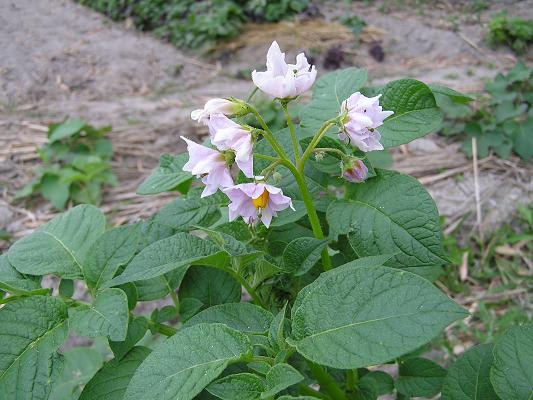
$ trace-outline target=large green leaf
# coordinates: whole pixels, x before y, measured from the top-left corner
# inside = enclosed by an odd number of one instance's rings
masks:
[[[80,119],[76,119],[68,119],[64,122],[60,124],[51,126],[48,134],[50,143],[70,137],[74,135],[84,128],[86,125],[84,121]]]
[[[227,253],[219,249],[215,244],[184,232],[172,236],[158,241],[150,245],[144,249],[136,256],[132,260],[127,266],[123,273],[102,285],[103,288],[114,286],[129,282],[144,280],[156,277],[177,269],[187,267],[191,264],[208,265],[225,265],[227,258]]]
[[[126,293],[117,288],[111,288],[98,293],[93,303],[89,305],[83,305],[69,309],[69,324],[71,328],[75,330],[78,335],[92,337],[96,337],[105,336],[114,341],[121,341],[125,340],[128,326],[128,317],[129,313]]]
[[[114,341],[110,340],[109,345],[115,356],[115,359],[119,360],[123,358],[145,335],[149,327],[149,321],[144,317],[135,317],[131,316],[129,321],[128,328],[125,340],[121,341]]]
[[[105,217],[98,208],[90,205],[80,205],[63,214],[59,215],[30,235],[19,240],[12,246],[7,254],[9,261],[20,273],[35,275],[55,274],[64,278],[83,278],[83,266],[86,252],[97,238],[105,231]]]
[[[329,271],[299,293],[293,309],[292,332],[289,342],[305,357],[318,363],[336,368],[355,368],[387,362],[403,354],[410,352],[434,338],[442,329],[455,320],[465,317],[467,313],[437,289],[429,282],[414,274],[382,266],[368,267],[359,267],[349,266]]]
[[[490,373],[490,379],[496,393],[501,399],[510,400],[531,400],[533,396],[533,323],[524,325],[511,327],[496,343],[493,353],[494,357],[493,364]]]
[[[63,359],[56,351],[66,338],[68,333],[67,320],[67,309],[63,302],[56,298],[45,296],[33,296],[10,302],[0,309],[0,342],[2,346],[0,357],[0,392],[2,397],[6,399],[29,400],[48,400],[51,388],[51,384],[57,380],[63,368]]]
[[[378,129],[382,136],[381,142],[385,148],[397,146],[411,141],[437,130],[441,126],[442,118],[442,113],[438,107],[431,89],[425,84],[419,81],[412,79],[402,79],[391,82],[385,86],[380,102],[384,110],[394,111],[393,115],[386,119],[383,125]]]
[[[137,193],[141,195],[150,195],[178,189],[192,180],[192,177],[190,173],[183,171],[183,167],[188,159],[188,155],[184,153],[177,156],[173,156],[169,154],[163,154],[160,158],[160,166],[154,170],[149,177],[145,179],[137,189]]]
[[[83,389],[84,385],[88,382],[101,367],[103,363],[103,358],[101,354],[97,349],[86,347],[75,347],[64,353],[64,368],[61,376],[53,387],[50,399],[57,400],[70,400],[77,399]]]
[[[189,400],[194,398],[200,391],[221,374],[228,365],[251,353],[252,347],[247,336],[222,324],[200,324],[179,331],[173,336],[159,345],[154,350],[144,361],[137,370],[132,378],[123,400],[143,400],[147,399],[170,400]]]
[[[79,400],[121,400],[133,375],[139,366],[151,352],[147,347],[137,346],[127,353],[122,360],[114,359],[105,364],[101,370],[88,382],[80,396]]]
[[[300,115],[301,121],[301,137],[312,136],[321,126],[325,121],[334,117],[340,113],[342,102],[347,99],[350,95],[361,89],[365,84],[367,80],[367,74],[366,70],[354,68],[341,69],[327,74],[318,79],[314,85],[313,92],[313,98],[311,102],[302,108]]]
[[[401,362],[399,368],[399,376],[395,383],[396,388],[398,392],[406,396],[413,396],[431,398],[440,392],[445,377],[447,372],[443,367],[428,359],[414,357]]]
[[[493,360],[493,344],[488,343],[474,347],[466,352],[450,367],[442,388],[442,400],[499,400],[491,384],[489,375]]]
[[[328,240],[321,240],[309,237],[301,237],[291,241],[284,250],[282,257],[283,261],[282,268],[284,272],[290,273],[296,276],[300,276],[308,272],[316,263],[320,259],[322,250],[327,247]]]
[[[329,206],[326,216],[331,229],[340,234],[350,233],[349,238],[350,244],[359,256],[372,256],[384,254],[396,254],[386,265],[398,267],[414,267],[445,264],[447,260],[442,244],[438,211],[432,198],[416,179],[396,172],[381,170],[377,170],[377,176],[363,185],[354,185],[349,199],[336,201]]]
[[[218,192],[210,196],[201,198],[195,192],[186,197],[181,197],[173,201],[167,205],[156,214],[154,218],[155,222],[172,228],[179,231],[184,231],[189,230],[195,226],[210,226],[220,218],[220,208],[228,204],[228,197],[222,193]]]
[[[268,331],[273,317],[270,312],[262,308],[249,303],[227,303],[213,306],[204,310],[197,314],[187,321],[186,326],[190,326],[202,323],[222,323],[241,332],[258,334],[262,334]]]
[[[181,300],[193,299],[197,301],[199,306],[196,311],[220,304],[231,303],[239,303],[242,291],[240,283],[225,271],[208,267],[194,266],[187,271],[179,290],[179,296]]]
[[[0,255],[0,289],[8,292],[17,293],[21,292],[24,293],[41,288],[39,283],[39,279],[33,276],[28,277],[18,272],[10,263],[6,255]]]
[[[84,267],[85,280],[90,288],[98,288],[103,282],[107,282],[113,278],[119,267],[127,264],[133,257],[137,249],[140,239],[140,224],[134,224],[115,228],[106,232],[96,240],[89,250],[90,257],[88,257]]]
[[[261,394],[265,389],[265,381],[256,375],[249,373],[238,373],[221,378],[213,382],[206,388],[209,393],[223,400],[258,400],[261,398]]]
[[[273,366],[266,375],[266,391],[262,393],[261,398],[266,399],[270,398],[281,391],[304,380],[303,375],[290,365],[282,363]]]

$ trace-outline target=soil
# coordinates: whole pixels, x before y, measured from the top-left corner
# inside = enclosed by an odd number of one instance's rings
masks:
[[[179,135],[192,137],[204,135],[206,130],[189,119],[190,110],[200,107],[210,97],[229,96],[246,97],[252,88],[248,71],[263,67],[266,49],[275,38],[292,58],[301,49],[314,57],[320,74],[327,72],[323,66],[327,49],[336,46],[343,52],[342,67],[354,65],[368,69],[372,84],[378,85],[393,79],[407,76],[469,92],[481,91],[485,81],[516,62],[516,56],[507,48],[491,49],[485,42],[486,22],[495,11],[506,8],[509,14],[533,18],[533,1],[488,1],[489,8],[478,13],[468,9],[469,2],[443,1],[409,7],[403,2],[373,2],[371,6],[360,2],[323,2],[318,6],[322,15],[318,21],[299,16],[295,22],[248,26],[238,38],[220,45],[207,55],[182,51],[149,35],[135,31],[128,22],[118,24],[87,8],[68,0],[1,0],[0,8],[0,226],[18,239],[55,214],[44,201],[27,201],[11,205],[13,194],[31,179],[32,171],[38,161],[35,150],[45,139],[45,126],[69,116],[83,118],[93,125],[113,125],[111,136],[115,149],[114,168],[122,184],[106,193],[103,207],[115,225],[151,214],[169,199],[168,195],[144,198],[135,194],[135,188],[157,163],[158,156],[164,152],[179,153],[185,149]],[[474,188],[471,162],[440,138],[434,136],[411,143],[395,153],[396,167],[420,178],[435,198],[441,212],[452,224],[465,213],[471,213],[470,224],[475,222]],[[480,184],[484,229],[493,229],[508,219],[517,202],[530,203],[532,199],[531,167],[513,158],[507,162],[491,158],[480,164]],[[334,21],[345,14],[360,15],[368,24],[358,44],[348,30]],[[528,64],[533,60],[531,51],[523,58]]]

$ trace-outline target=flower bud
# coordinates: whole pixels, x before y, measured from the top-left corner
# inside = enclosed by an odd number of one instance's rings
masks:
[[[199,109],[191,111],[191,118],[206,125],[208,124],[210,116],[214,114],[221,114],[229,116],[239,115],[243,115],[243,107],[247,108],[246,103],[240,100],[235,99],[215,98],[207,101],[203,109]]]
[[[368,169],[362,160],[355,158],[349,158],[343,162],[343,168],[342,177],[350,182],[356,183],[360,183],[365,181],[368,175]]]

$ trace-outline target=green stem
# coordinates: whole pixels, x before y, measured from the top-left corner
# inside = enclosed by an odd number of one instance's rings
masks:
[[[290,115],[289,112],[287,103],[282,101],[281,105],[284,111],[290,133],[292,143],[294,151],[295,156],[295,160],[297,164],[300,162],[300,151],[297,138],[295,132],[292,120]]]
[[[244,361],[249,362],[264,362],[270,364],[268,365],[273,365],[275,362],[276,361],[272,358],[264,356],[263,356],[254,355]]]
[[[327,132],[331,126],[333,126],[337,119],[337,118],[327,120],[324,124],[320,129],[315,135],[308,146],[304,152],[298,165],[298,170],[302,172],[306,161],[311,154],[322,138]]]
[[[308,365],[313,375],[317,380],[320,385],[320,389],[329,395],[334,400],[347,400],[345,393],[341,390],[337,383],[327,372],[323,367],[308,360]]]
[[[248,293],[251,297],[254,303],[257,305],[261,306],[263,308],[267,309],[266,305],[256,292],[248,283],[244,277],[243,277],[238,273],[231,269],[225,269],[225,271],[229,273],[231,275],[237,280],[238,280]]]
[[[346,154],[340,150],[335,148],[316,148],[312,150],[314,151],[312,152],[321,152],[334,153],[338,155],[342,158],[346,157]]]
[[[359,378],[357,369],[347,370],[347,388],[354,392],[358,389],[357,388]]]
[[[277,159],[279,160],[274,161],[267,167],[261,171],[260,175],[264,177],[265,179],[266,180],[271,172],[275,169],[275,167],[279,165],[280,164],[282,160],[281,159]]]
[[[251,100],[258,90],[258,87],[255,87],[252,91],[248,97],[246,101],[247,103],[251,101]]]
[[[173,289],[170,285],[168,281],[164,275],[163,278],[169,292],[171,298],[176,309],[176,315],[178,315],[180,310],[180,303],[177,295]]]
[[[299,384],[298,387],[300,394],[301,394],[325,400],[330,400],[331,398],[325,394],[323,393],[318,392],[310,387],[303,384]]]
[[[174,328],[170,326],[160,323],[149,320],[149,324],[155,328],[158,332],[166,336],[172,336],[177,333],[177,329]]]

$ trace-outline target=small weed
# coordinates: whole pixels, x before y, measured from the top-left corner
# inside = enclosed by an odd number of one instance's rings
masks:
[[[503,12],[493,15],[493,16],[489,23],[489,31],[487,39],[493,46],[504,44],[508,45],[513,51],[519,54],[523,54],[527,50],[527,46],[533,41],[533,21],[524,19],[517,17],[509,18],[504,10]]]

